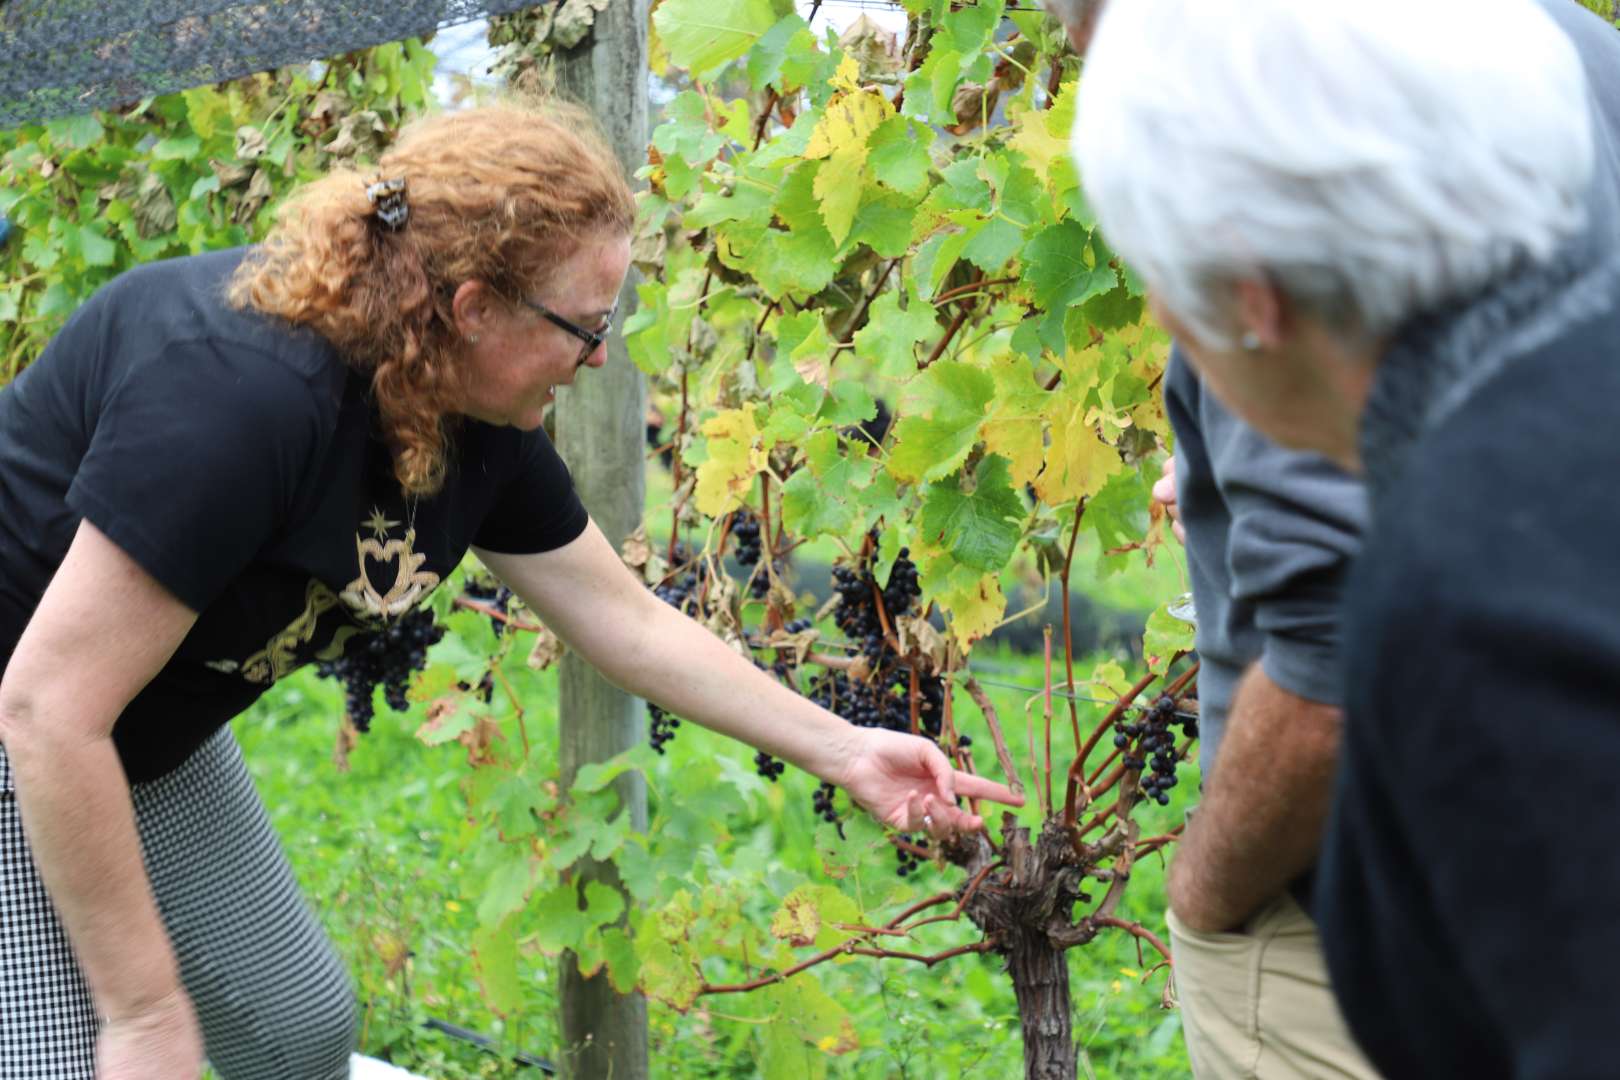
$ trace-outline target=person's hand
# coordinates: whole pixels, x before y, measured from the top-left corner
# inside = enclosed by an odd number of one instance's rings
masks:
[[[924,830],[936,838],[982,829],[983,818],[955,805],[957,796],[992,800],[1011,806],[1023,806],[1023,798],[1002,784],[953,769],[942,751],[927,739],[881,729],[855,729],[845,766],[835,781],[860,805],[885,824],[903,831]]]
[[[130,1015],[110,1018],[101,1032],[97,1047],[96,1080],[194,1080],[202,1074],[203,1043],[192,1005],[183,991],[177,990],[148,1007]]]
[[[1160,479],[1155,482],[1151,491],[1152,500],[1162,506],[1171,519],[1173,533],[1179,541],[1185,544],[1185,532],[1180,520],[1175,474],[1175,457],[1172,455],[1166,459]]]

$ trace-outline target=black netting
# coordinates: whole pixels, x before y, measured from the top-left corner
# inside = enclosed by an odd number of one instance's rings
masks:
[[[434,29],[536,5],[533,0],[261,0],[251,3],[223,0],[0,0],[0,128],[136,101],[143,97],[211,83],[418,35]]]

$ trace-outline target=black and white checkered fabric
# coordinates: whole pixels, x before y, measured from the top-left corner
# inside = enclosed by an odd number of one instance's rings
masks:
[[[356,1024],[355,1003],[347,975],[297,887],[228,727],[214,736],[174,773],[132,789],[137,821],[152,886],[201,1025],[210,1062],[222,1080],[336,1080],[347,1077]],[[9,764],[0,747],[0,1080],[92,1080],[97,1018],[85,983],[29,857],[17,813]]]

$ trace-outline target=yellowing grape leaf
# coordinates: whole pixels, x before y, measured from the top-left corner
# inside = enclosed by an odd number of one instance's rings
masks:
[[[983,427],[983,438],[987,449],[1008,459],[1012,479],[1019,484],[1031,484],[1044,467],[1046,458],[1045,413],[1052,395],[1036,382],[1032,365],[1026,356],[1008,353],[993,364],[991,370],[996,389],[990,408],[990,414]]]
[[[1005,612],[1006,602],[998,578],[963,566],[964,573],[953,572],[949,577],[947,586],[933,595],[935,599],[948,615],[950,632],[964,652],[977,640],[996,628]]]
[[[1033,485],[1041,499],[1054,506],[1092,495],[1101,489],[1108,479],[1125,468],[1117,450],[1101,439],[1094,425],[1087,423],[1089,411],[1085,396],[1072,392],[1054,394],[1049,414],[1050,436],[1046,467]]]
[[[752,408],[725,410],[703,424],[702,431],[708,440],[708,458],[698,468],[694,502],[702,513],[714,517],[741,506],[756,476],[766,465],[766,453],[759,445],[759,431]]]
[[[804,156],[810,160],[827,159],[815,177],[814,190],[827,228],[835,243],[841,245],[848,235],[864,191],[868,184],[867,141],[872,132],[893,115],[893,107],[883,95],[858,89],[854,81],[859,69],[852,57],[846,57],[840,66],[835,82],[846,89],[829,102],[811,137]]]

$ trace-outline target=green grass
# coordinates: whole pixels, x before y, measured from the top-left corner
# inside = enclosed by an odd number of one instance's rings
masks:
[[[332,762],[340,700],[337,689],[303,672],[287,680],[235,725],[252,771],[302,884],[356,978],[366,1015],[363,1050],[436,1078],[538,1075],[531,1070],[511,1071],[496,1058],[420,1027],[429,1015],[487,1033],[546,1057],[558,1053],[554,961],[531,956],[524,971],[532,1006],[527,1015],[504,1024],[484,1007],[469,949],[482,877],[465,855],[475,846],[458,783],[467,772],[459,746],[428,748],[412,737],[421,716],[380,712],[373,731],[352,750],[346,774]],[[964,956],[930,970],[900,961],[858,960],[818,969],[826,992],[851,1011],[860,1047],[825,1061],[833,1077],[1010,1077],[1022,1074],[1021,1032],[1011,985],[994,958]],[[728,777],[736,797],[713,827],[714,870],[745,868],[765,884],[751,911],[766,921],[780,899],[769,888],[813,863],[812,778],[792,770],[775,786],[752,777],[751,749],[688,727],[650,777],[655,799],[697,778]],[[1146,1078],[1187,1075],[1177,1014],[1159,1008],[1162,972],[1143,985],[1135,941],[1113,933],[1069,954],[1075,1031],[1084,1076]],[[730,997],[703,999],[685,1016],[656,1004],[650,1008],[650,1043],[655,1077],[755,1077],[759,1004]],[[555,741],[555,674],[514,671],[535,741]],[[1152,858],[1138,867],[1121,912],[1163,935],[1162,867]],[[1027,760],[1026,693],[991,688],[1016,762]],[[961,695],[956,710],[960,727],[973,735],[980,771],[996,775],[990,740],[971,702]],[[1144,836],[1177,823],[1197,778],[1189,766],[1172,806],[1141,812]],[[1039,686],[1040,662],[1007,654],[983,657],[1003,681]],[[975,940],[974,928],[965,923],[925,928],[914,948],[936,951]],[[905,882],[905,894],[920,896],[960,883],[959,871],[930,868]],[[1054,736],[1057,757],[1069,743],[1066,714],[1060,712]],[[1082,721],[1100,711],[1084,705]]]

